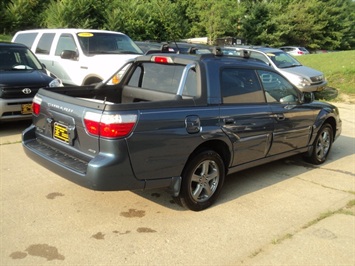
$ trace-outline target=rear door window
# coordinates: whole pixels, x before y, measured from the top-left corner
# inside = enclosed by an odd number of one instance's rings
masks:
[[[260,83],[256,74],[254,70],[248,69],[231,68],[227,68],[222,70],[221,77],[221,87],[223,102],[228,104],[243,103],[264,103],[265,99]]]

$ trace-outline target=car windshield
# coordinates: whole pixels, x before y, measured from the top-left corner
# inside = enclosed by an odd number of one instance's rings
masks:
[[[28,48],[22,47],[18,47],[0,46],[0,71],[6,71],[29,70],[42,70],[43,68],[42,64],[38,60]]]
[[[288,68],[292,67],[301,66],[301,63],[299,62],[293,57],[287,53],[282,51],[279,52],[267,53],[267,55],[274,63],[278,68]]]
[[[142,50],[128,37],[126,35],[118,34],[107,33],[87,32],[82,32],[77,34],[81,48],[86,55],[104,54],[143,54]]]

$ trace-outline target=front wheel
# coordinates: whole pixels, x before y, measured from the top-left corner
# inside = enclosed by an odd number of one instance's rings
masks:
[[[222,188],[225,177],[225,169],[223,161],[219,154],[211,150],[206,150],[199,153],[188,162],[182,174],[182,181],[180,194],[175,199],[179,204],[193,211],[200,211],[205,209],[212,205],[217,198]]]
[[[333,141],[333,132],[332,127],[328,124],[324,124],[319,131],[313,145],[310,155],[309,155],[304,158],[309,162],[317,165],[320,164],[324,163],[330,151]]]

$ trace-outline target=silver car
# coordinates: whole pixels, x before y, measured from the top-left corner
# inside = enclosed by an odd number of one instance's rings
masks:
[[[294,46],[285,46],[278,48],[289,54],[293,56],[299,56],[309,54],[309,52],[306,48],[302,47]]]
[[[266,47],[243,47],[235,46],[237,47],[230,46],[232,47],[222,47],[222,52],[227,55],[242,56],[242,53],[246,53],[249,57],[257,59],[264,62],[278,71],[283,75],[300,90],[303,92],[308,92],[321,91],[326,87],[327,83],[323,73],[319,71],[303,65],[299,62],[292,56],[285,52],[279,49]]]

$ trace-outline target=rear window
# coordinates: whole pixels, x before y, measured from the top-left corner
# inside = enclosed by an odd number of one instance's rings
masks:
[[[13,41],[13,42],[20,43],[24,44],[25,45],[30,48],[31,48],[35,39],[38,34],[39,33],[34,32],[32,33],[21,33],[17,35]]]
[[[185,65],[167,64],[143,63],[138,65],[128,84],[130,86],[139,87],[153,91],[164,92],[175,94],[177,93],[182,76]],[[187,76],[182,95],[187,96],[198,96],[197,87],[197,80],[196,73],[194,69],[190,69]]]

